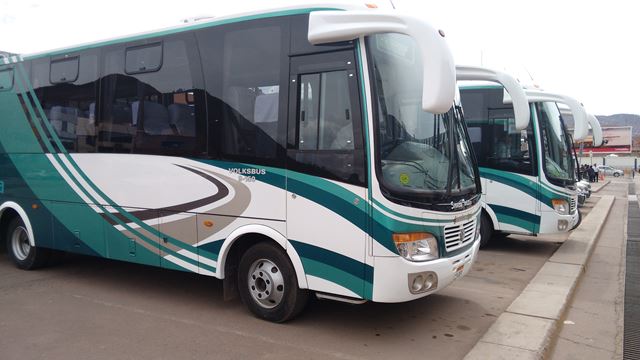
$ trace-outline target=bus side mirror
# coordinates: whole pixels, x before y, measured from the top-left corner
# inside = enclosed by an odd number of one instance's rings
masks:
[[[314,45],[354,40],[369,35],[388,33],[398,33],[407,35],[413,38],[419,48],[422,60],[423,70],[422,110],[436,114],[442,114],[450,110],[455,101],[456,84],[455,65],[452,54],[444,38],[444,33],[437,30],[422,19],[410,14],[406,14],[396,11],[377,10],[317,11],[312,11],[309,16],[308,41]]]

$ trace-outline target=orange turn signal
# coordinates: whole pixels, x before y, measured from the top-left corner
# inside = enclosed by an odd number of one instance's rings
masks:
[[[204,226],[207,227],[213,227],[214,223],[214,222],[209,220],[205,220],[203,223]]]
[[[433,237],[434,236],[430,234],[425,232],[418,232],[414,233],[396,233],[392,235],[394,243],[398,244],[401,243],[415,242],[416,241]]]

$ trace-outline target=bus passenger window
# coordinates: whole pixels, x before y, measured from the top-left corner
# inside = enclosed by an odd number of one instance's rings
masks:
[[[161,42],[152,44],[128,48],[125,55],[125,70],[126,74],[132,74],[157,71],[161,68],[163,51]]]
[[[74,54],[66,54],[50,60],[47,58],[32,60],[32,82],[35,92],[47,118],[60,143],[67,152],[76,153],[96,152],[96,114],[97,92],[99,80],[98,57],[99,51],[90,49],[81,51]],[[64,149],[57,149],[56,141],[52,141],[55,150],[61,151]]]
[[[99,147],[102,152],[134,153],[181,156],[200,156],[206,152],[205,94],[201,84],[200,68],[194,37],[176,35],[167,37],[150,45],[124,47],[115,46],[105,51],[105,75],[102,87],[102,112],[99,124]]]
[[[222,84],[223,116],[221,144],[221,151],[224,157],[245,159],[249,161],[272,160],[277,157],[280,95],[280,71],[282,60],[286,59],[282,51],[282,30],[279,24],[266,25],[230,29],[222,35],[224,43],[222,59]]]
[[[54,84],[59,83],[73,82],[77,80],[79,75],[79,59],[76,55],[76,57],[66,58],[59,60],[51,61],[50,82]]]

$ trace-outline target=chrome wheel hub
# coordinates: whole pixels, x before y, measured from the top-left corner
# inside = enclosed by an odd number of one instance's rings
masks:
[[[28,231],[22,226],[18,226],[13,232],[11,236],[11,245],[13,253],[18,260],[23,261],[29,256],[31,250],[31,246],[29,242]]]
[[[259,259],[250,266],[248,276],[248,281],[249,291],[254,300],[261,306],[268,309],[276,307],[282,300],[284,293],[284,278],[280,270],[272,261],[265,259]]]

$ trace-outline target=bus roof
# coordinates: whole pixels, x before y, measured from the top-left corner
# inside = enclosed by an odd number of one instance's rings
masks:
[[[245,12],[241,12],[217,17],[205,18],[199,21],[183,23],[178,25],[164,28],[156,29],[148,31],[85,43],[47,50],[30,54],[18,55],[18,58],[27,60],[57,55],[115,44],[139,40],[198,29],[251,20],[256,19],[309,13],[313,11],[340,10],[365,10],[370,8],[364,3],[357,5],[353,3],[328,2],[326,3],[306,3],[295,5],[273,8],[266,8]]]
[[[456,67],[457,79],[460,81],[471,81],[484,83],[488,81],[496,84],[500,84],[508,94],[514,109],[515,125],[516,129],[523,130],[528,127],[530,119],[530,112],[528,100],[522,85],[514,78],[508,74],[500,71],[493,70],[488,68],[475,66],[466,66],[458,65]]]
[[[377,11],[377,6],[369,4],[355,5],[351,3],[323,3],[287,6],[274,9],[266,9],[214,18],[202,18],[202,21],[190,22],[169,28],[89,43],[22,56],[15,56],[10,59],[0,59],[0,63],[6,64],[58,55],[66,55],[83,50],[168,35],[192,30],[257,19],[302,14],[310,14],[308,38],[311,43],[318,44],[350,40],[371,34],[388,33],[398,33],[405,34],[415,39],[423,58],[432,60],[424,62],[423,73],[422,108],[426,111],[434,113],[445,113],[455,101],[456,91],[455,66],[452,54],[444,38],[444,33],[434,28],[422,19],[412,14],[385,10]]]
[[[530,102],[548,102],[561,103],[567,105],[571,110],[574,120],[574,140],[582,140],[587,136],[588,128],[588,115],[582,104],[573,98],[568,96],[544,91],[528,89],[525,91]]]
[[[496,82],[487,81],[473,80],[475,81],[467,80],[458,80],[458,85],[461,90],[467,90],[490,89],[500,89],[504,87]]]

